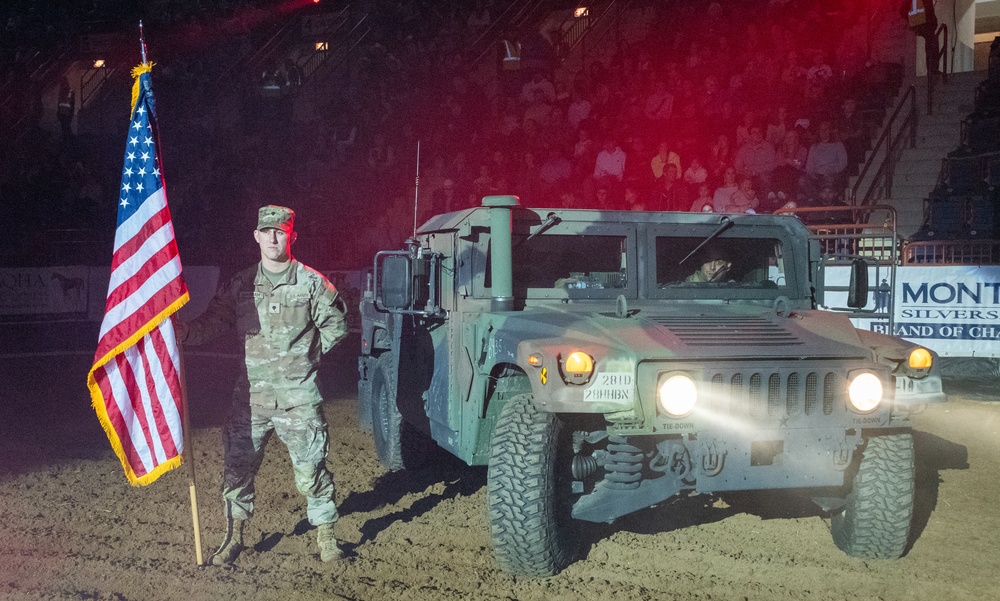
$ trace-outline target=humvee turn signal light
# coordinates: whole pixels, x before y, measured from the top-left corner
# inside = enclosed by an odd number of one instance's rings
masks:
[[[563,360],[562,369],[564,377],[568,383],[574,383],[588,380],[594,369],[594,363],[593,359],[589,354],[579,351],[573,351]]]
[[[909,354],[908,364],[911,369],[929,369],[932,365],[933,360],[930,352],[924,348],[916,348]]]

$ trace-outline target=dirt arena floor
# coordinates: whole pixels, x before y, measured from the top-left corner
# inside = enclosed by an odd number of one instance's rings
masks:
[[[148,487],[129,486],[90,406],[85,381],[90,361],[86,346],[30,351],[38,338],[29,333],[4,336],[0,372],[0,599],[31,600],[199,601],[277,599],[471,599],[868,600],[979,600],[996,598],[1000,568],[1000,510],[1000,403],[995,402],[995,382],[948,381],[949,403],[929,408],[915,419],[918,460],[917,500],[911,549],[896,561],[861,560],[846,556],[833,545],[828,519],[810,502],[771,493],[692,497],[634,514],[615,523],[587,527],[580,560],[548,580],[515,578],[500,571],[492,560],[485,518],[485,468],[470,468],[444,457],[424,471],[385,475],[375,458],[371,436],[355,427],[355,347],[346,348],[323,370],[332,443],[330,457],[342,513],[337,535],[346,542],[348,558],[330,565],[320,562],[302,500],[295,490],[286,450],[277,440],[270,446],[258,479],[258,511],[247,530],[248,548],[233,569],[196,566],[189,500],[189,472],[181,467]],[[206,557],[219,542],[224,525],[218,495],[222,465],[221,425],[236,362],[224,353],[204,352],[187,358],[202,537]]]

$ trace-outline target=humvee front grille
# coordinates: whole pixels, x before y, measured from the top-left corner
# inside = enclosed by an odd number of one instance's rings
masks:
[[[780,418],[784,417],[830,415],[839,407],[846,407],[847,381],[843,375],[828,371],[787,369],[783,370],[731,370],[709,371],[708,378],[707,408],[713,413],[752,418]]]
[[[722,317],[718,316],[685,316],[681,317],[663,316],[650,316],[649,319],[667,328],[689,346],[730,346],[743,344],[757,346],[782,346],[803,344],[796,337],[766,318],[749,316]]]

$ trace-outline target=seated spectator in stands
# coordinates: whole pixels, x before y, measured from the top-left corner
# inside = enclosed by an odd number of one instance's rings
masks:
[[[580,202],[580,195],[576,190],[566,189],[560,193],[557,206],[565,208],[583,208]]]
[[[693,186],[705,183],[708,178],[708,171],[702,164],[700,158],[694,154],[688,167],[684,172],[683,179],[684,183]]]
[[[663,176],[656,183],[649,207],[653,210],[660,211],[687,211],[690,206],[690,196],[687,188],[680,180],[676,172],[676,168],[672,163],[668,163]]]
[[[638,160],[631,160],[626,162],[624,170],[623,181],[625,184],[635,186],[644,192],[648,191],[651,181],[648,174],[648,170],[644,164]],[[647,156],[647,150],[642,136],[638,135],[630,135],[627,141],[626,156],[633,157],[638,157]]]
[[[531,98],[524,110],[523,117],[523,122],[533,121],[537,126],[548,122],[549,117],[553,110],[553,106],[541,90],[536,90],[531,93]]]
[[[520,131],[519,146],[534,148],[540,148],[544,146],[544,141],[542,130],[540,124],[532,119],[529,119],[524,122]]]
[[[818,138],[809,149],[805,168],[808,186],[814,190],[819,190],[823,186],[828,184],[837,189],[842,189],[846,184],[847,153],[844,144],[832,137],[833,130],[830,121],[824,121],[819,124]]]
[[[481,164],[479,167],[478,176],[472,180],[472,190],[475,198],[480,199],[484,196],[492,194],[495,186],[494,177],[489,164]]]
[[[442,182],[442,186],[433,192],[431,205],[432,209],[431,213],[436,215],[457,210],[464,207],[464,203],[461,199],[461,195],[456,194],[456,188],[455,179],[447,178]]]
[[[523,85],[519,97],[522,103],[529,104],[536,100],[536,93],[540,93],[544,101],[548,103],[554,102],[556,98],[555,88],[552,82],[548,79],[543,71],[537,70],[532,73],[530,80]]]
[[[367,153],[367,161],[369,168],[377,172],[384,173],[394,166],[395,160],[394,156],[395,152],[392,144],[388,142],[384,134],[380,132],[375,134],[373,142]]]
[[[573,99],[571,91],[567,84],[562,80],[557,80],[555,83],[556,96],[553,105],[561,110],[564,115]]]
[[[798,52],[795,50],[790,50],[787,54],[782,67],[781,76],[782,86],[791,97],[798,97],[802,92],[806,78],[806,69],[800,64]]]
[[[851,206],[839,197],[835,188],[828,184],[824,184],[819,187],[816,194],[806,198],[798,203],[799,208],[831,208],[846,207]],[[810,211],[799,213],[800,219],[808,225],[848,224],[853,222],[853,216],[851,211],[841,210],[833,210],[829,211]]]
[[[566,147],[572,144],[577,139],[577,132],[569,123],[566,119],[564,111],[555,105],[549,115],[547,122],[540,124],[541,128],[540,135],[542,136],[543,146],[551,144],[555,144],[561,147]]]
[[[647,210],[646,205],[635,186],[625,186],[623,197],[623,205],[625,210],[629,210],[642,211]]]
[[[806,81],[810,83],[815,83],[819,84],[825,88],[833,77],[833,71],[830,65],[826,62],[825,53],[820,50],[814,50],[812,58],[812,63],[806,72]]]
[[[739,116],[737,112],[735,104],[732,98],[725,98],[722,102],[722,107],[720,113],[708,123],[702,125],[707,125],[713,135],[720,135],[724,134],[728,137],[734,148],[738,148],[738,145],[734,143],[737,128],[739,124]]]
[[[566,116],[567,120],[574,129],[579,129],[582,122],[590,117],[592,108],[592,104],[583,92],[582,85],[574,86],[571,99],[566,111]]]
[[[573,147],[573,160],[579,175],[590,175],[596,156],[599,151],[598,144],[592,139],[590,128],[581,128],[578,133],[578,138]]]
[[[497,125],[502,141],[509,142],[516,136],[520,134],[523,126],[523,109],[513,98],[504,98],[500,101],[504,104],[500,110],[499,124]]]
[[[735,135],[736,145],[737,149],[741,148],[747,144],[750,140],[751,134],[750,135],[751,130],[756,124],[756,117],[754,111],[750,110],[744,111],[742,122],[736,127]]]
[[[564,154],[560,152],[559,147],[552,145],[546,151],[546,158],[539,168],[539,178],[541,182],[543,191],[547,192],[551,192],[564,186],[572,179],[572,163]]]
[[[338,122],[335,127],[333,136],[336,152],[336,162],[340,164],[345,164],[349,161],[351,153],[357,139],[358,127],[348,116],[344,115]]]
[[[652,176],[652,180],[658,180],[664,175],[664,169],[667,164],[673,164],[676,168],[677,174],[681,173],[681,162],[678,154],[670,149],[670,144],[666,141],[660,141],[657,147],[657,151],[650,161],[650,165]]]
[[[857,110],[857,101],[850,96],[842,101],[841,108],[835,123],[835,134],[844,144],[848,160],[848,169],[851,169],[864,161],[866,153],[871,141],[861,115]]]
[[[771,121],[767,125],[765,139],[778,150],[784,142],[786,133],[794,129],[790,115],[787,106],[782,105],[773,113]]]
[[[517,167],[509,157],[503,148],[494,148],[490,155],[490,169],[494,182],[498,179],[510,179]],[[531,148],[530,145],[525,145],[526,148]]]
[[[732,213],[747,213],[754,214],[759,205],[759,201],[753,181],[749,176],[741,175],[739,181],[739,189],[732,196],[729,201],[726,211]]]
[[[626,159],[626,155],[613,137],[607,137],[604,142],[601,151],[597,154],[594,165],[593,178],[598,185],[619,185],[623,180]]]
[[[724,213],[729,211],[732,197],[739,188],[736,169],[731,166],[726,168],[723,174],[723,181],[721,185],[715,189],[712,198],[712,203],[716,212]]]
[[[609,186],[605,184],[599,184],[596,189],[595,194],[595,201],[593,208],[600,210],[614,210],[618,208],[615,201],[611,190]]]
[[[777,153],[776,166],[772,176],[772,186],[774,198],[769,194],[767,198],[778,201],[783,201],[796,196],[803,175],[808,153],[807,149],[800,141],[800,136],[797,128],[787,131],[783,142]],[[784,202],[777,202],[772,204],[782,204]]]
[[[511,190],[518,195],[527,200],[530,206],[538,206],[543,203],[541,197],[541,184],[539,176],[539,166],[534,152],[529,149],[523,149],[520,153],[520,161],[515,167],[510,179],[504,178],[494,182],[492,193],[503,193],[507,190]],[[509,181],[509,187],[504,183]]]
[[[771,190],[771,177],[776,164],[776,155],[774,147],[765,140],[763,126],[756,124],[749,129],[749,142],[738,148],[734,161],[734,166],[739,174],[754,178],[754,188],[765,194]]]
[[[721,113],[723,103],[726,97],[725,93],[720,87],[718,78],[714,75],[708,75],[704,80],[699,99],[702,116],[713,118]]]
[[[716,182],[722,181],[724,171],[731,166],[733,158],[729,135],[723,134],[719,134],[715,139],[709,150],[709,161],[708,168],[711,181]]]
[[[661,132],[665,130],[669,121],[673,114],[674,98],[673,94],[669,90],[666,82],[661,78],[657,78],[653,84],[652,90],[646,98],[644,105],[644,114],[647,120],[649,126],[653,132]]]
[[[714,212],[715,210],[711,193],[708,184],[704,182],[698,185],[698,195],[691,204],[689,211],[694,212]]]
[[[672,120],[673,126],[671,130],[671,136],[674,142],[672,146],[681,157],[686,157],[697,148],[705,133],[705,119],[698,111],[698,104],[694,102],[685,102],[680,105],[680,118],[676,117]]]
[[[832,104],[833,96],[820,84],[816,82],[807,82],[805,86],[802,98],[802,107],[800,111],[800,116],[808,119],[810,123],[817,124],[823,121],[832,121],[836,116],[836,107]]]

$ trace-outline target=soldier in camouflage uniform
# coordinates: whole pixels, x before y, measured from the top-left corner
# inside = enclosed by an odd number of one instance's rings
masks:
[[[290,248],[295,239],[293,210],[271,204],[260,209],[257,229],[252,233],[261,250],[261,262],[239,274],[221,287],[204,313],[189,324],[178,324],[178,336],[187,345],[198,345],[227,330],[235,330],[245,341],[245,371],[234,389],[233,401],[224,431],[225,461],[223,496],[228,527],[223,543],[209,559],[215,566],[232,564],[243,548],[242,533],[244,522],[252,517],[254,508],[254,479],[263,458],[266,443],[273,431],[289,450],[298,490],[307,498],[307,518],[317,529],[321,560],[329,561],[343,557],[332,528],[338,518],[333,478],[327,468],[328,432],[316,379],[320,357],[346,335],[346,305],[332,284],[322,275],[292,258]]]

